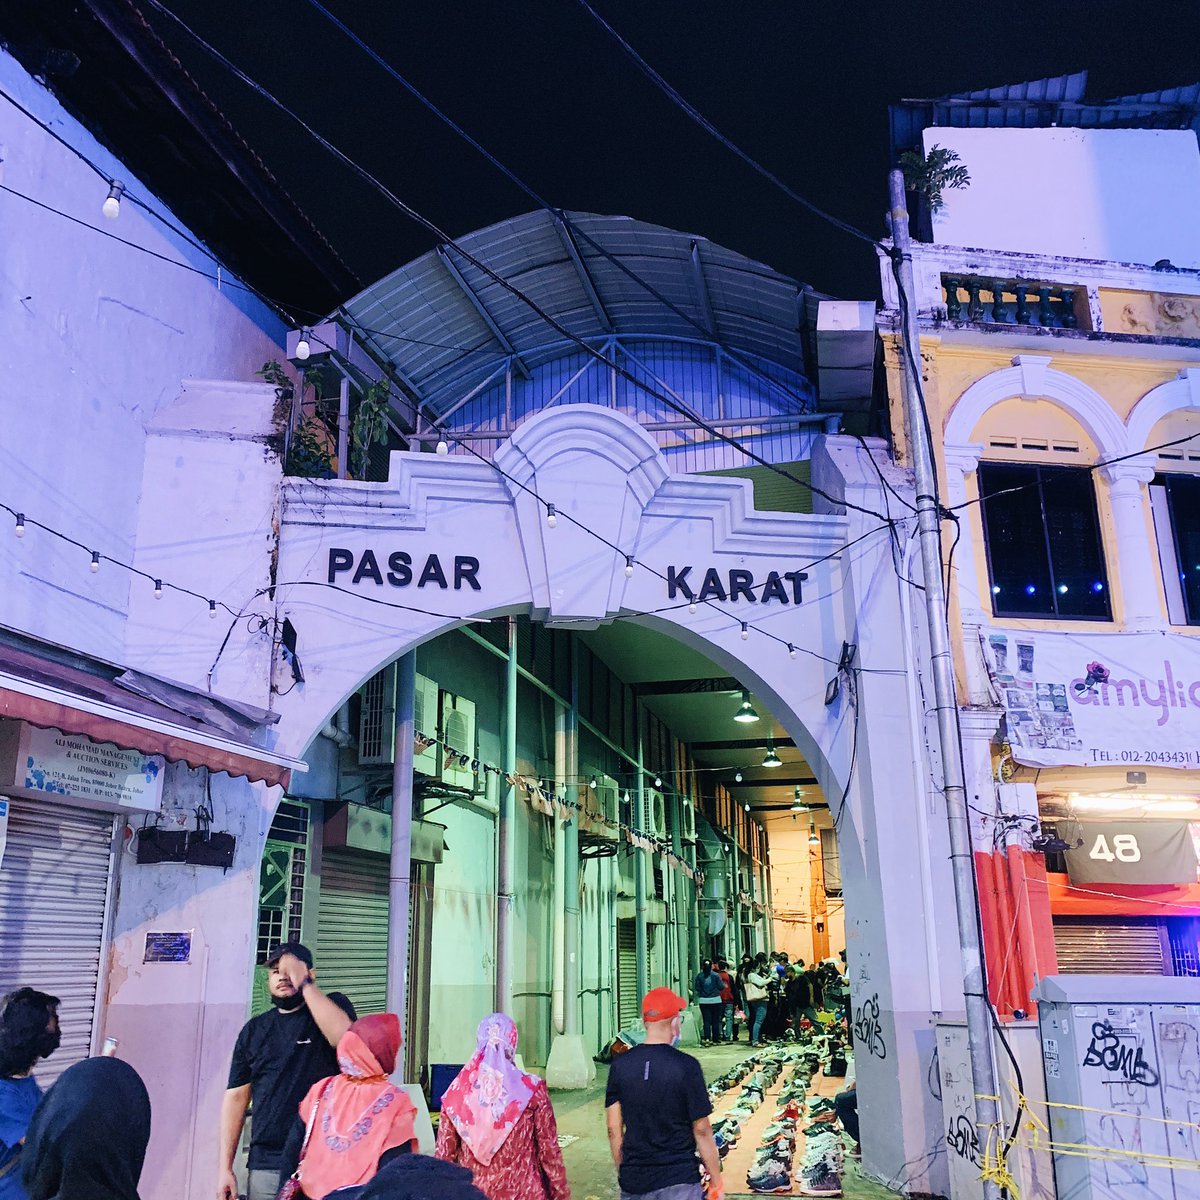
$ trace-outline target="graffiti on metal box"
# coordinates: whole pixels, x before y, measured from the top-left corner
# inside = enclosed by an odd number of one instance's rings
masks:
[[[959,1114],[948,1123],[946,1135],[947,1146],[952,1152],[975,1166],[979,1166],[979,1141],[975,1124],[964,1114]]]
[[[874,993],[871,998],[863,1003],[857,1010],[853,1030],[855,1040],[865,1048],[870,1054],[883,1060],[888,1056],[879,1018],[880,1012],[878,993]]]
[[[1119,1075],[1129,1082],[1156,1088],[1159,1083],[1159,1076],[1156,1070],[1146,1062],[1140,1045],[1122,1044],[1121,1037],[1108,1021],[1093,1022],[1091,1040],[1084,1056],[1082,1065],[1096,1067]]]

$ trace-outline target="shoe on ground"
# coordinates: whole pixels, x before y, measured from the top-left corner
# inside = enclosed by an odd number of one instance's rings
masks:
[[[805,1108],[810,1119],[814,1119],[821,1114],[835,1112],[835,1105],[832,1098],[825,1096],[812,1096],[805,1100]]]
[[[833,1169],[823,1158],[813,1165],[802,1167],[796,1178],[796,1191],[799,1195],[817,1197],[842,1197],[842,1184],[840,1172]]]
[[[756,1165],[747,1174],[747,1184],[752,1191],[760,1193],[783,1193],[792,1191],[792,1181],[790,1171],[790,1160],[775,1157]]]

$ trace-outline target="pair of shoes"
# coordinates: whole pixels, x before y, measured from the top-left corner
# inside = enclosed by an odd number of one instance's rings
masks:
[[[805,1100],[804,1106],[810,1120],[815,1118],[825,1113],[835,1113],[835,1105],[832,1098],[824,1096],[812,1096]]]
[[[835,1169],[825,1158],[820,1158],[812,1166],[805,1165],[796,1173],[795,1190],[799,1195],[817,1197],[842,1197],[842,1183],[840,1170]]]

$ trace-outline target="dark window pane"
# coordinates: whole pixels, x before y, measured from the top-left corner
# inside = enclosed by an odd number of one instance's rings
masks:
[[[1075,468],[1039,467],[1057,611],[1060,616],[1107,618],[1110,613],[1107,582],[1098,526],[1096,501],[1092,471]]]
[[[979,475],[993,606],[995,615],[1034,615],[1108,619],[1110,615],[1107,580],[1099,529],[1092,473],[1086,469],[1019,464],[981,463]]]
[[[1188,624],[1200,624],[1200,477],[1177,475],[1167,475],[1162,478],[1168,495],[1171,521]]]
[[[1015,464],[986,463],[979,466],[979,483],[982,501],[993,608],[997,615],[1029,614],[1053,616],[1054,610],[1048,556],[1035,467]]]

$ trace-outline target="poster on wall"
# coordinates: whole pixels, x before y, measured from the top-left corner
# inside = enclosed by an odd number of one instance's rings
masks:
[[[1071,883],[1138,884],[1195,884],[1197,880],[1197,858],[1189,822],[1156,819],[1135,821],[1098,821],[1058,822],[1058,834],[1074,845],[1064,853]]]
[[[1015,760],[1031,766],[1090,766],[1200,768],[1200,640],[1168,634],[1069,635],[992,629],[981,631],[982,649],[992,681],[1006,712],[1009,738]]]

